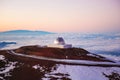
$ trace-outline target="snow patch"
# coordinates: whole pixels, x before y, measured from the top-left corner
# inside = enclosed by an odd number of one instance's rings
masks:
[[[18,62],[9,62],[11,63],[7,65],[8,66],[4,68],[6,69],[2,71],[0,71],[0,74],[2,74],[6,73],[15,68],[15,64]]]
[[[0,60],[4,60],[6,58],[2,55],[0,55]]]
[[[72,80],[108,80],[108,78],[107,78],[102,74],[104,73],[108,75],[109,74],[113,72],[116,72],[120,74],[120,68],[116,67],[110,67],[106,68],[102,67],[92,67],[82,66],[78,66],[74,65],[76,66],[68,65],[59,65],[59,66],[56,71],[52,72],[52,74],[55,73],[60,73],[69,74],[69,76],[68,77]]]

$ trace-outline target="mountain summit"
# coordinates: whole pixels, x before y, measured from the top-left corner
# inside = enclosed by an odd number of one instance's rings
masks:
[[[52,32],[42,31],[36,31],[24,30],[12,30],[10,31],[0,32],[0,34],[10,34],[23,35],[39,35],[50,34],[54,34]]]

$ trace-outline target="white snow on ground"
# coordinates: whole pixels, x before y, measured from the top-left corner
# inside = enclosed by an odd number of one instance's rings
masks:
[[[0,80],[6,80],[2,77],[0,77]]]
[[[15,62],[10,62],[9,66],[8,64],[6,68],[5,66],[5,70],[1,71],[0,70],[0,74],[6,73],[15,68],[15,66],[13,66],[17,63]]]
[[[2,55],[0,55],[0,60],[4,60],[6,58]]]
[[[120,56],[111,55],[105,54],[98,54],[104,56],[105,57],[113,60],[118,61],[120,62]]]
[[[36,69],[41,69],[41,67],[38,63],[37,65],[34,65],[33,68]]]
[[[58,73],[62,73],[71,75],[67,77],[71,78],[69,79],[76,80],[108,80],[108,78],[107,78],[102,74],[104,73],[108,75],[109,74],[111,74],[111,72],[116,72],[120,74],[120,68],[116,67],[91,67],[83,66],[69,65],[59,65],[57,69],[58,70],[53,71],[52,73],[46,74],[46,76],[52,76],[50,75],[48,74]],[[44,80],[47,80],[45,77]],[[55,76],[54,74],[53,76]]]
[[[65,59],[61,59],[51,58],[39,56],[31,55],[27,55],[20,53],[15,53],[15,52],[11,50],[12,51],[7,51],[8,53],[13,55],[25,57],[36,58],[34,59],[46,60],[58,62],[72,63],[77,64],[82,64],[95,65],[97,64],[102,65],[119,65],[120,67],[120,62],[113,63],[111,62],[99,62],[95,61],[97,62],[94,61],[82,60],[75,60]]]
[[[91,67],[86,66],[74,65],[69,65],[57,64],[56,67],[57,65],[57,69],[49,73],[46,73],[45,75],[46,77],[41,79],[45,80],[49,80],[49,76],[51,76],[59,78],[63,77],[64,76],[54,75],[56,73],[68,74],[70,76],[66,76],[69,78],[73,80],[108,80],[108,78],[107,78],[102,74],[104,73],[108,75],[109,75],[113,72],[119,73],[120,75],[120,68],[118,67],[95,67],[91,66]],[[13,66],[17,63],[16,62],[12,62],[8,65],[6,65],[8,66],[4,68],[6,69],[2,71],[0,71],[0,75],[1,74],[5,73],[4,74],[15,68],[15,66]],[[37,68],[41,69],[40,65],[34,65],[33,68],[35,69],[39,69]],[[0,56],[3,58],[1,58],[3,61],[4,57],[5,56]],[[3,78],[1,77],[0,77],[1,80]]]
[[[15,64],[18,62],[9,62],[9,64],[5,65],[4,69],[5,68],[6,69],[1,70],[0,73],[1,74],[2,74],[6,73],[15,68]],[[0,60],[2,60],[6,62],[5,57],[6,56],[0,55]],[[1,80],[1,76],[0,78]]]
[[[87,56],[89,56],[98,57],[96,55],[92,54],[87,54]]]

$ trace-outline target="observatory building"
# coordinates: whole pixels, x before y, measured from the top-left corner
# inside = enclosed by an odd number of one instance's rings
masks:
[[[66,44],[63,38],[62,37],[58,37],[55,41],[54,39],[54,44],[51,44],[46,47],[48,47],[61,48],[71,48],[73,46],[70,44]]]

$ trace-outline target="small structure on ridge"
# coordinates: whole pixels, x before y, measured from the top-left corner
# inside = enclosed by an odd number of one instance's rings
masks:
[[[51,44],[46,47],[48,47],[61,48],[72,48],[72,45],[70,44],[66,44],[63,38],[62,37],[58,37],[55,41],[54,39],[54,44]]]

